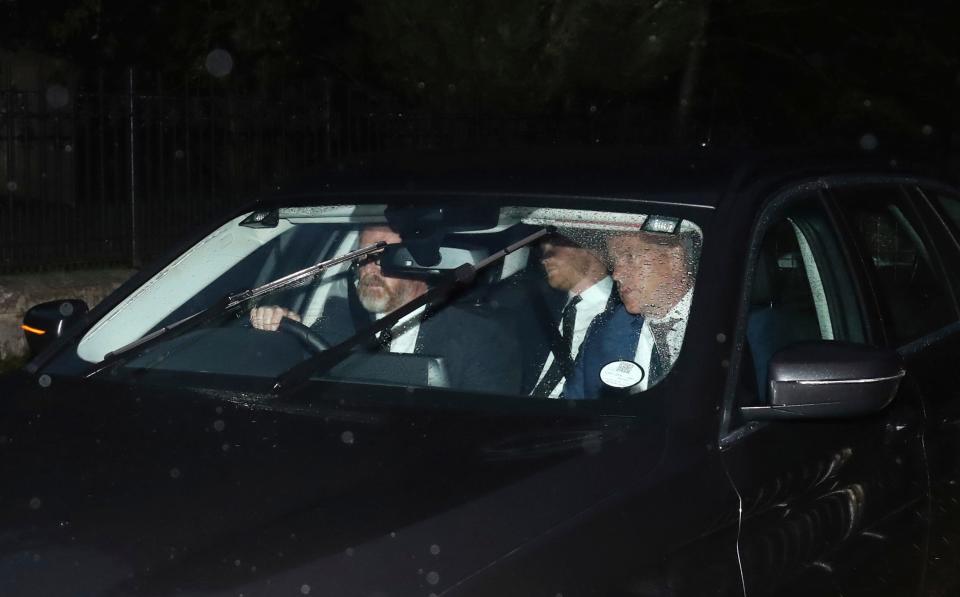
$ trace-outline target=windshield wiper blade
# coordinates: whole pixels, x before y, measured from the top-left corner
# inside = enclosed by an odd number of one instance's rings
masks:
[[[160,328],[116,350],[106,354],[103,360],[88,371],[84,377],[91,377],[127,359],[160,340],[173,338],[238,308],[246,302],[286,288],[317,274],[335,265],[382,250],[388,244],[382,240],[373,244],[315,264],[254,288],[228,294],[209,307],[166,326]]]
[[[279,376],[274,386],[274,392],[278,394],[287,392],[308,380],[311,375],[329,370],[345,358],[354,347],[373,338],[383,330],[391,328],[407,315],[429,304],[438,305],[452,295],[454,290],[468,286],[472,284],[478,272],[503,259],[508,255],[554,232],[555,228],[549,225],[492,254],[475,265],[464,264],[455,269],[451,278],[444,283],[396,309],[342,342],[290,368]]]

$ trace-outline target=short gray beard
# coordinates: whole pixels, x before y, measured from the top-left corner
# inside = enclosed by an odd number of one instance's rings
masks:
[[[362,305],[366,310],[372,313],[385,313],[390,302],[391,297],[388,293],[379,298],[372,297],[361,292],[359,294],[359,298]]]

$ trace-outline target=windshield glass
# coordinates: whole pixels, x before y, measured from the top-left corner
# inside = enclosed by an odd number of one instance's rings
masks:
[[[578,400],[645,391],[665,378],[681,354],[702,240],[700,227],[686,219],[655,214],[513,205],[460,209],[455,206],[405,207],[366,204],[298,206],[245,214],[223,225],[132,293],[85,334],[76,346],[76,355],[89,367],[132,342],[206,309],[209,315],[185,331],[165,334],[144,349],[134,349],[110,369],[113,377],[134,378],[143,383],[183,384],[201,374],[213,377],[275,379],[303,363],[319,363],[310,378],[369,384],[440,388],[456,391]],[[226,311],[216,307],[224,297],[262,286],[297,271],[382,242],[374,252],[338,263]],[[465,264],[479,268],[469,282],[452,283],[453,270]],[[322,354],[347,342],[336,358],[323,360]],[[415,307],[394,322],[389,317],[405,306]],[[451,291],[440,296],[427,293],[440,287]]]

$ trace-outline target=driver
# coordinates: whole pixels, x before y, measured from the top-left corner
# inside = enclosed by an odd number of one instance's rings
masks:
[[[443,358],[451,387],[459,389],[512,394],[520,390],[519,351],[516,340],[495,322],[476,313],[453,304],[428,312],[424,306],[407,315],[391,328],[382,332],[379,340],[383,350],[395,353],[430,355]],[[381,271],[377,254],[359,260],[355,283],[359,300],[372,320],[379,319],[427,292],[429,288],[425,281],[387,276]],[[301,322],[299,313],[277,306],[263,306],[250,310],[250,323],[257,329],[275,331],[284,317]],[[312,329],[326,338],[344,338],[358,331],[350,316],[345,313],[341,316],[324,316],[312,325]],[[366,226],[361,231],[359,245],[366,246],[377,242],[400,243],[402,237],[388,226]]]

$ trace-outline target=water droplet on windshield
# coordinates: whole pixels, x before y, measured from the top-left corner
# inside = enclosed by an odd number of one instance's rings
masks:
[[[174,467],[169,472],[170,477],[173,479],[177,479],[181,476],[181,472],[178,468]]]
[[[435,556],[439,554],[440,552],[440,546],[436,544],[434,544],[430,546],[430,553]]]
[[[29,504],[30,509],[35,510],[39,510],[42,506],[42,501],[39,497],[34,497],[30,499]]]
[[[931,125],[927,124],[923,126],[921,130],[922,134],[926,136],[930,136],[933,132],[933,128]]]
[[[52,382],[51,377],[47,374],[42,374],[38,379],[38,383],[40,386],[45,388],[50,386]]]
[[[205,62],[205,67],[208,72],[215,77],[220,78],[227,76],[231,73],[234,65],[233,59],[230,53],[225,50],[217,48],[211,51],[207,56]]]
[[[18,186],[17,182],[13,181],[9,181],[6,186],[6,187],[9,192],[13,192],[17,191],[18,187]]]
[[[343,443],[351,446],[354,442],[354,434],[350,431],[345,431],[341,434],[340,438]]]
[[[46,95],[46,99],[48,106],[54,109],[62,108],[68,105],[70,101],[70,91],[65,87],[58,84],[54,84],[47,88]]]
[[[306,595],[310,594],[311,589],[310,585],[306,584],[303,584],[300,588],[300,590],[301,594]]]
[[[225,422],[219,419],[214,421],[213,426],[216,432],[222,432],[225,428]]]
[[[878,139],[875,135],[871,133],[867,133],[862,136],[859,141],[860,147],[865,151],[872,151],[878,148],[879,143]]]
[[[436,585],[440,582],[440,577],[438,573],[433,571],[427,573],[426,578],[427,583],[432,585]]]
[[[354,548],[350,547],[348,547],[345,551],[345,553],[348,557],[352,557],[355,553],[355,552]]]

